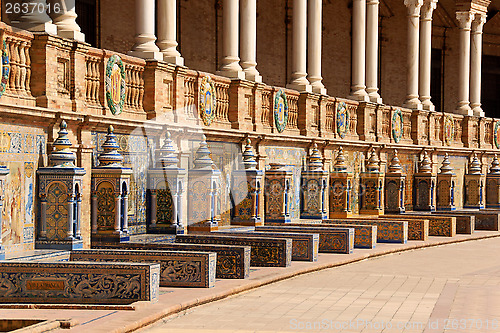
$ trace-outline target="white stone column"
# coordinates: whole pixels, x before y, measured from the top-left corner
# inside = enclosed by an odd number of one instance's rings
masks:
[[[115,219],[114,232],[118,234],[120,234],[121,230],[121,195],[117,194],[116,196],[115,194]]]
[[[155,228],[157,223],[157,190],[151,190],[151,222],[150,227],[151,227]]]
[[[378,92],[378,46],[379,40],[378,36],[379,24],[379,0],[368,0],[366,10],[366,26],[367,24],[366,33],[367,31],[366,40],[366,91],[371,102],[382,104],[382,100]]]
[[[308,5],[308,42],[307,46],[308,64],[308,79],[312,87],[313,92],[326,95],[326,90],[322,82],[322,0],[309,0]]]
[[[471,66],[470,89],[470,106],[472,109],[474,116],[482,117],[486,116],[481,107],[481,83],[482,37],[483,27],[486,20],[486,14],[480,14],[476,13],[471,25],[471,36],[472,34],[471,43]]]
[[[423,0],[405,0],[404,2],[407,8],[408,21],[407,32],[407,93],[406,100],[403,105],[404,107],[421,110],[422,109],[422,105],[419,99],[418,80],[419,82],[419,23],[420,9],[423,3]]]
[[[459,99],[456,111],[458,114],[467,115],[473,115],[472,109],[470,108],[469,101],[469,91],[470,69],[470,39],[471,23],[474,15],[469,12],[457,12],[456,17],[459,24],[460,33],[459,38],[459,66],[458,71],[459,75],[458,82],[458,97]]]
[[[163,55],[155,44],[156,40],[155,31],[155,0],[135,0],[136,24],[136,34],[135,38],[136,42],[129,54],[130,55],[146,59],[163,60]]]
[[[312,92],[312,88],[307,78],[307,0],[293,0],[292,37],[292,72],[290,81],[286,88],[294,89],[299,91]]]
[[[21,4],[21,8],[25,3],[29,9],[36,8],[33,10],[29,10],[27,14],[22,14],[19,18],[19,22],[16,27],[34,32],[44,32],[56,35],[57,33],[57,27],[52,21],[46,11],[38,10],[38,8],[47,8],[46,0],[23,0]],[[12,3],[16,3],[15,1]]]
[[[239,55],[239,0],[223,0],[223,34],[222,55],[221,66],[218,74],[228,77],[238,79],[245,79],[245,75],[239,63],[240,60]]]
[[[258,82],[262,82],[262,78],[257,69],[256,68],[257,63],[256,60],[256,46],[257,42],[256,35],[257,30],[256,19],[256,0],[241,0],[241,34],[240,51],[241,59],[240,63],[245,74],[245,78],[248,80]]]
[[[431,69],[432,43],[432,18],[433,12],[437,5],[437,0],[425,0],[421,9],[420,26],[420,57],[419,80],[419,93],[421,102],[424,110],[435,111],[435,107],[431,100]]]
[[[351,90],[349,98],[360,101],[370,101],[366,91],[365,80],[366,53],[366,0],[353,0],[352,23],[352,53],[351,57],[352,63],[351,73],[352,79]]]
[[[73,226],[74,222],[74,209],[75,201],[73,195],[72,195],[68,197],[67,206],[68,213],[67,230],[67,235],[66,240],[73,240],[74,238]]]
[[[177,0],[158,0],[158,45],[163,55],[163,60],[167,62],[182,66],[184,65],[184,60],[177,49],[178,44],[177,39]]]
[[[75,0],[49,0],[51,7],[51,11],[49,14],[57,28],[57,34],[62,37],[69,38],[79,41],[84,42],[85,40],[85,35],[81,32],[81,28],[79,26],[76,22],[77,15],[75,9]]]

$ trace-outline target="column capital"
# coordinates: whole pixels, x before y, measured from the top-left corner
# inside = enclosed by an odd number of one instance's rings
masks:
[[[420,15],[420,9],[423,4],[423,0],[404,0],[404,3],[408,10],[408,16],[412,16],[417,17]]]
[[[421,10],[421,20],[432,20],[433,11],[436,9],[438,0],[424,0],[423,3]]]
[[[474,15],[472,12],[466,11],[468,12],[456,12],[456,18],[459,24],[459,27],[460,29],[469,30],[471,29],[471,24],[474,17]]]
[[[482,13],[477,13],[474,15],[474,19],[472,20],[471,27],[471,31],[473,34],[477,34],[477,33],[481,34],[483,32],[483,28],[484,24],[486,21],[486,14]]]

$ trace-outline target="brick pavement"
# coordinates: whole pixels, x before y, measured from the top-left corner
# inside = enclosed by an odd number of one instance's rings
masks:
[[[500,331],[500,260],[497,254],[500,247],[500,238],[482,240],[409,251],[371,259],[300,276],[272,284],[229,298],[191,309],[142,330],[141,333],[234,332],[300,332],[320,331],[329,332],[491,332]]]

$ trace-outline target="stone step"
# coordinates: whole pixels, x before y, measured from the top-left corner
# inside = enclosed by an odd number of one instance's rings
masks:
[[[133,263],[129,262],[123,263],[99,262],[42,262],[6,261],[0,263],[0,283],[3,287],[0,291],[0,303],[66,304],[89,304],[122,305],[140,301],[148,301],[157,302],[159,294],[159,287],[160,265],[155,263]]]
[[[105,248],[147,250],[176,251],[215,252],[217,255],[216,278],[223,279],[243,279],[249,277],[250,267],[250,254],[251,250],[250,246],[239,246],[223,245],[201,244],[161,243],[136,243],[127,242],[123,243],[111,245],[107,245],[97,248]]]
[[[226,245],[247,246],[251,246],[251,258],[250,265],[257,267],[287,267],[291,265],[292,244],[292,240],[288,238],[257,238],[240,236],[242,237],[223,235],[216,235],[212,234],[199,234],[177,235],[175,239],[175,243],[204,244],[219,244]]]
[[[332,219],[324,220],[323,222],[341,227],[345,225],[351,224],[366,225],[373,225],[377,226],[377,242],[382,243],[397,243],[406,244],[408,239],[408,221],[400,221],[378,220],[377,218],[365,219],[349,219]]]
[[[169,251],[147,250],[132,250],[110,249],[94,249],[90,250],[75,250],[71,252],[70,259],[72,261],[109,262],[152,262],[160,264],[160,268],[159,285],[163,287],[196,287],[209,288],[215,286],[216,253],[209,252]]]

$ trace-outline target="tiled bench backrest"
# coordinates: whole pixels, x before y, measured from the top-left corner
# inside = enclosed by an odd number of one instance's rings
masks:
[[[26,262],[8,261],[0,263],[0,286],[0,303],[37,303],[52,304],[56,303],[79,304],[128,304],[138,301],[157,301],[159,293],[160,264],[151,263],[129,263],[73,262],[56,262],[52,263],[42,262]]]
[[[94,249],[90,250],[75,250],[71,252],[70,261],[95,261],[100,262],[104,261],[117,262],[154,262],[160,264],[160,286],[165,287],[214,287],[215,280],[216,253],[206,252],[170,251],[138,250],[99,249]]]
[[[216,278],[225,279],[243,279],[249,277],[250,267],[250,254],[251,250],[250,246],[212,245],[214,244],[192,244],[170,243],[135,243],[125,242],[119,244],[99,246],[95,248],[109,248],[137,250],[152,250],[175,251],[182,251],[215,252],[217,255]]]

